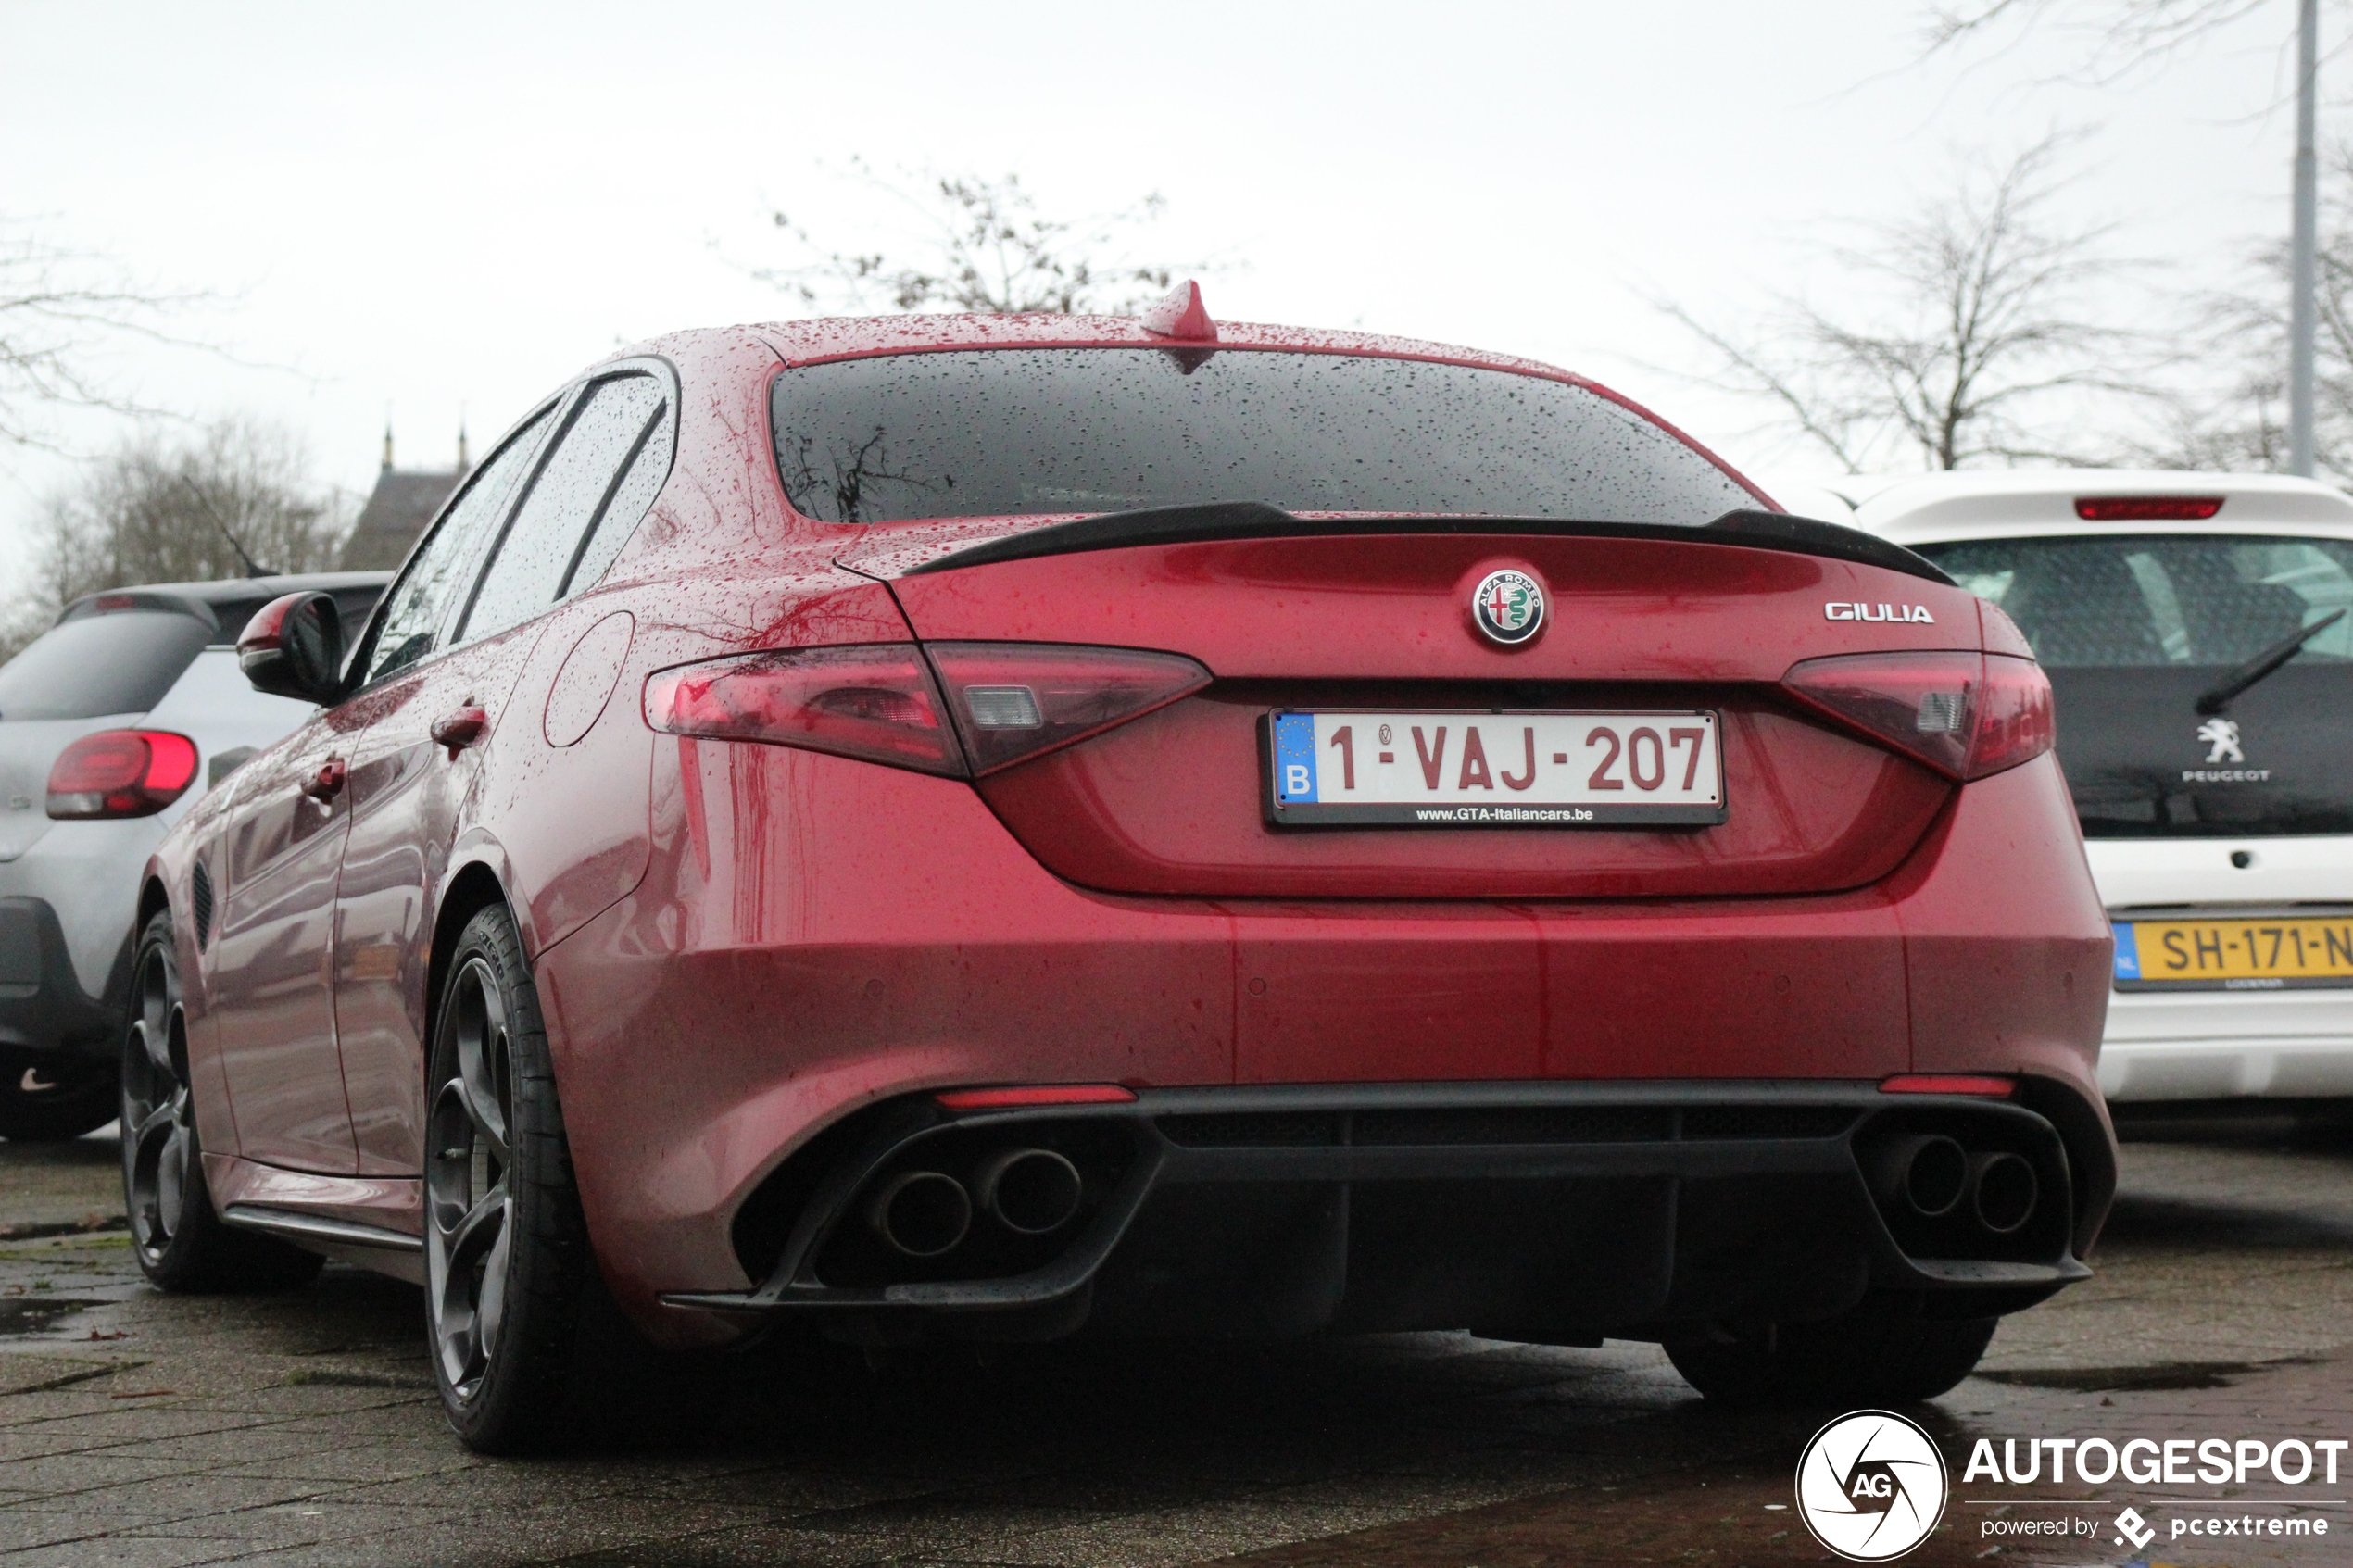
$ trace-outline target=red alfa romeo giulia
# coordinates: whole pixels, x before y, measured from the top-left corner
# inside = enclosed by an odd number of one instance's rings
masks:
[[[333,1256],[420,1282],[447,1409],[466,1442],[497,1450],[547,1437],[599,1292],[661,1345],[715,1348],[793,1323],[864,1344],[1444,1329],[1567,1345],[1652,1338],[1711,1397],[1889,1401],[1942,1392],[1973,1366],[1998,1319],[2078,1279],[2113,1190],[2113,1144],[2093,1078],[2110,947],[2052,747],[2050,691],[2017,630],[1918,556],[1852,531],[1792,517],[1680,433],[1601,386],[1540,364],[1423,343],[1212,321],[1190,284],[1140,318],[891,318],[679,333],[604,361],[534,410],[458,492],[366,624],[344,628],[324,595],[278,600],[240,644],[248,676],[321,711],[196,805],[146,872],[121,1123],[138,1258],[167,1289],[283,1285]]]

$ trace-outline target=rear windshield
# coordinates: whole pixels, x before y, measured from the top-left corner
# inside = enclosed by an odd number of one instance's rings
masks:
[[[2353,542],[2314,538],[2266,538],[2224,535],[1999,540],[1918,546],[1962,585],[2000,606],[2021,627],[2045,668],[2181,666],[2224,668],[2239,664],[2326,615],[2353,606]],[[2353,659],[2353,615],[2306,642],[2296,658],[2308,661]]]
[[[0,668],[0,721],[69,720],[145,712],[155,706],[214,635],[209,624],[184,614],[134,610],[80,617],[51,629]]]
[[[2176,535],[2016,539],[1920,546],[1961,584],[1998,605],[2017,621],[2050,674],[2057,701],[2059,754],[2085,834],[2095,837],[2225,837],[2353,833],[2353,614],[2318,631],[2272,672],[2247,684],[2267,654],[2353,603],[2353,543],[2327,538]]]
[[[1718,465],[1647,420],[1579,386],[1516,373],[1381,358],[1239,350],[1107,348],[966,351],[865,358],[787,370],[775,381],[772,422],[784,484],[796,509],[821,521],[867,523],[906,519],[1089,513],[1213,501],[1258,501],[1298,512],[1438,513],[1696,526],[1757,501]]]

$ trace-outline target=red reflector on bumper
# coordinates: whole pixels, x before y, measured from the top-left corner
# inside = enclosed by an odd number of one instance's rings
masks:
[[[1133,1102],[1138,1097],[1130,1090],[1113,1085],[1064,1085],[1002,1087],[944,1092],[934,1097],[939,1105],[951,1110],[964,1110],[1046,1105],[1115,1103]]]
[[[2015,1081],[2008,1078],[1987,1075],[1956,1074],[1906,1074],[1888,1077],[1878,1085],[1882,1093],[1958,1095],[2007,1098],[2015,1091]]]

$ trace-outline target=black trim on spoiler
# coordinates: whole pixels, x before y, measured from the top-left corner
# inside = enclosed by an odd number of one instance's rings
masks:
[[[1724,544],[1811,555],[1885,568],[1949,586],[1955,581],[1926,558],[1865,532],[1817,520],[1761,510],[1733,510],[1700,527],[1561,520],[1428,516],[1303,520],[1263,502],[1235,501],[1138,509],[1079,519],[977,544],[907,571],[910,576],[1012,560],[1130,546],[1290,536],[1429,533],[1648,538]]]

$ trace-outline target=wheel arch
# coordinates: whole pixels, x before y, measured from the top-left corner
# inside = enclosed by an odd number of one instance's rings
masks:
[[[432,1037],[437,1020],[450,956],[466,924],[483,909],[500,904],[513,913],[514,905],[497,871],[486,861],[475,860],[459,867],[446,885],[437,913],[429,952],[424,1022],[425,1055],[430,1061]],[[526,959],[530,957],[530,945],[524,933]]]
[[[132,929],[133,942],[156,913],[171,908],[169,891],[160,871],[151,866],[143,878]]]

